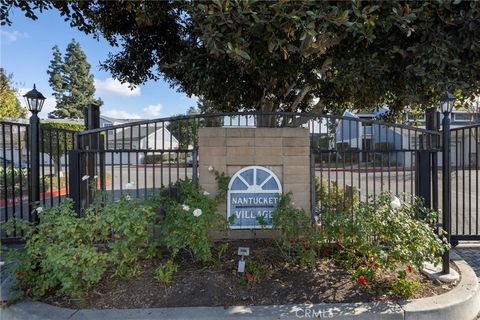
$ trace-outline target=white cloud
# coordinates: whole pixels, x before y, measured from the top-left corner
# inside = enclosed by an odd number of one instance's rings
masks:
[[[149,115],[157,117],[160,116],[162,108],[162,106],[161,104],[158,104],[154,105],[150,105],[142,110]]]
[[[0,39],[6,43],[12,43],[20,39],[21,38],[28,38],[28,33],[24,32],[14,31],[10,31],[0,30]]]
[[[137,114],[128,112],[123,110],[119,110],[113,109],[115,110],[110,110],[103,113],[106,116],[118,119],[141,119],[141,116]]]
[[[97,91],[100,92],[123,96],[139,96],[141,93],[141,88],[137,87],[130,89],[128,83],[122,83],[114,78],[108,78],[103,80],[95,79],[95,86]]]

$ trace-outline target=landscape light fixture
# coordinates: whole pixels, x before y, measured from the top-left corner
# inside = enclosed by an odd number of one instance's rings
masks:
[[[442,173],[443,178],[442,195],[442,226],[446,233],[446,239],[449,244],[451,240],[451,188],[450,181],[451,173],[451,149],[450,114],[453,109],[453,105],[455,100],[455,96],[449,92],[445,92],[440,98],[440,102],[439,111],[443,113],[442,128],[443,139],[442,146],[442,156],[443,160]],[[442,272],[446,274],[450,274],[450,254],[448,249],[443,255]]]
[[[32,209],[40,204],[40,151],[39,147],[40,141],[40,121],[38,114],[42,109],[45,99],[46,99],[43,94],[36,90],[35,83],[33,89],[25,94],[24,97],[27,103],[29,110],[32,114],[30,118],[29,134],[30,156],[30,183],[31,187],[30,191],[30,211],[32,211],[32,221],[34,225],[38,225],[39,221],[37,210],[31,210]]]
[[[34,114],[41,112],[45,99],[46,99],[41,92],[37,91],[36,88],[35,83],[34,86],[32,90],[28,92],[23,96],[25,99],[27,103],[29,111],[33,113]]]
[[[452,112],[453,108],[454,102],[456,98],[454,95],[449,92],[445,92],[440,98],[440,108],[439,106],[440,111],[444,114],[449,114]]]

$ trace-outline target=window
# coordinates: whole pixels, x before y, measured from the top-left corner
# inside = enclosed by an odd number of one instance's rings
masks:
[[[363,124],[363,134],[366,135],[371,135],[372,133],[372,124]]]
[[[425,118],[425,114],[414,114],[408,113],[407,116],[407,121],[412,122],[419,121],[421,122],[426,120]]]
[[[453,119],[457,121],[472,121],[473,115],[469,113],[453,113]]]

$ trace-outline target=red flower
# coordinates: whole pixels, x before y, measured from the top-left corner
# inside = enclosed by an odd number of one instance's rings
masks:
[[[360,276],[359,275],[358,280],[361,284],[365,285],[367,282],[366,278],[364,276]]]
[[[254,278],[253,274],[252,274],[249,272],[247,272],[246,275],[248,281],[251,282],[255,279]]]
[[[407,269],[409,273],[412,273],[412,268],[411,264],[408,264]]]
[[[20,271],[17,271],[16,274],[18,277],[22,277],[24,273]]]

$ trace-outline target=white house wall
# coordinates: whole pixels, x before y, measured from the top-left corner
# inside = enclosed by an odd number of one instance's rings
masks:
[[[145,149],[154,150],[175,150],[179,148],[179,144],[177,139],[166,129],[158,129],[155,137],[155,132],[151,134],[147,137],[141,138],[141,148]]]

